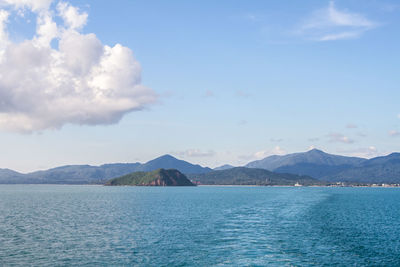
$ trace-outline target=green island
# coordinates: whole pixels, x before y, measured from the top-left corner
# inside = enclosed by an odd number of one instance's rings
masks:
[[[104,185],[113,186],[195,186],[186,176],[179,171],[175,169],[159,169],[149,172],[135,172],[119,177],[110,180]]]

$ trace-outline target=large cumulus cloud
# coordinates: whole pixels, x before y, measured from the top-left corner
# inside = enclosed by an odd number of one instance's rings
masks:
[[[86,24],[88,15],[66,2],[53,3],[48,0],[0,0],[0,129],[12,131],[29,132],[40,130],[61,128],[66,123],[86,125],[107,124],[116,123],[128,112],[142,109],[156,101],[156,95],[151,89],[141,85],[141,66],[135,59],[131,50],[119,44],[112,46],[103,45],[94,33],[84,34],[80,31]],[[8,29],[10,22],[10,17],[25,12],[33,12],[36,17],[36,31],[34,37],[17,43],[12,41],[9,35]]]

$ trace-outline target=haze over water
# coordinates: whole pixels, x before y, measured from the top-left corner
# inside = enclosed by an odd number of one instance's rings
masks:
[[[0,185],[0,265],[26,265],[43,266],[66,265],[106,266],[131,265],[156,266],[174,265],[185,266],[192,265],[201,266],[224,265],[228,266],[301,265],[338,265],[342,266],[359,265],[390,266],[399,265],[400,245],[399,209],[400,191],[395,188],[304,188],[282,187],[212,187],[178,188],[78,186],[29,185]]]

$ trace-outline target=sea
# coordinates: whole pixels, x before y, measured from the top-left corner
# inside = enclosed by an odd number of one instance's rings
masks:
[[[122,187],[58,185],[0,185],[0,266],[400,266],[400,188],[278,187],[204,186],[192,187]]]

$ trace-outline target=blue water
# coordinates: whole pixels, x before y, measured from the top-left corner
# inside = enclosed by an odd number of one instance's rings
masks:
[[[305,188],[283,187],[116,187],[87,186],[25,185],[0,185],[0,266],[66,266],[74,265],[97,266],[241,266],[316,266],[400,266],[400,188]]]

